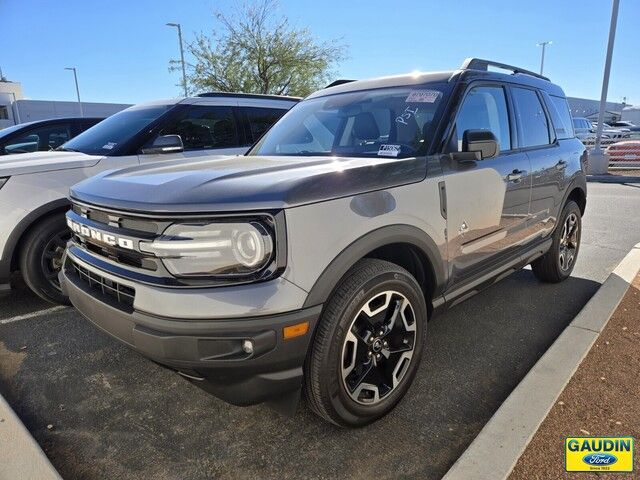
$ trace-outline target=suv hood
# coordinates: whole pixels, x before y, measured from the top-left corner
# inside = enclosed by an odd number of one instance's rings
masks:
[[[154,213],[205,213],[223,211],[278,209],[367,192],[419,181],[426,177],[426,158],[359,158],[276,156],[270,157],[236,156],[219,159],[181,160],[164,162],[148,166],[138,166],[115,171],[107,171],[73,186],[71,190],[71,198],[92,204],[122,210]]]
[[[0,156],[0,177],[26,174],[78,168],[87,168],[95,165],[104,157],[87,155],[82,153],[76,152],[50,151],[52,152],[39,152],[20,154],[13,154],[4,156]]]

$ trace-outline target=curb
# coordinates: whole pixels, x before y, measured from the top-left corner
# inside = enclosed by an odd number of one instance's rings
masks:
[[[507,478],[530,441],[584,358],[608,322],[640,268],[640,243],[637,243],[609,276],[594,295],[512,392],[470,445],[442,479],[444,480],[491,480]]]
[[[606,174],[604,175],[587,175],[587,182],[598,183],[640,183],[640,176],[627,176]]]
[[[61,480],[60,476],[29,432],[4,398],[0,394],[0,480],[29,480],[33,479],[44,480]]]

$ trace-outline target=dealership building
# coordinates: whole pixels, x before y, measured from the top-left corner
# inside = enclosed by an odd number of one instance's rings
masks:
[[[24,99],[21,83],[10,81],[0,75],[0,129],[8,127],[16,124],[52,118],[71,117],[80,117],[80,107],[78,102],[70,101],[53,101]],[[128,104],[121,104],[82,102],[83,117],[107,117],[129,106]]]

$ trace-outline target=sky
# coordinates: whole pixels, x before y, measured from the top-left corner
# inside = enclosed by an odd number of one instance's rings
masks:
[[[453,70],[468,56],[486,58],[539,71],[541,50],[535,43],[550,40],[554,43],[547,47],[544,73],[563,88],[568,96],[599,99],[611,11],[611,0],[475,0],[402,0],[280,0],[278,14],[287,16],[294,26],[309,29],[319,41],[337,40],[348,47],[348,58],[339,64],[337,77],[359,79],[416,71]],[[136,103],[180,95],[179,72],[168,72],[169,59],[180,59],[176,30],[164,25],[168,22],[181,23],[186,42],[192,40],[195,32],[209,32],[220,28],[213,15],[214,11],[229,12],[239,3],[235,0],[0,0],[0,19],[3,26],[0,41],[0,67],[7,79],[21,82],[26,98],[49,100],[75,100],[74,74],[63,67],[77,66],[82,101]],[[618,102],[627,96],[627,103],[640,105],[640,0],[621,0],[608,100]]]

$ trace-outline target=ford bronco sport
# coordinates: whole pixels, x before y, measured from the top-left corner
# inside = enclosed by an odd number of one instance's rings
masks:
[[[437,311],[455,304],[529,263],[540,281],[559,282],[570,276],[578,254],[586,195],[584,146],[575,136],[564,92],[542,76],[511,66],[470,58],[457,71],[416,74],[349,82],[318,91],[295,106],[256,143],[243,160],[170,162],[103,173],[71,188],[72,207],[66,219],[74,234],[68,246],[60,279],[73,304],[96,326],[158,363],[168,367],[222,399],[239,406],[265,402],[290,411],[303,391],[313,412],[340,426],[363,426],[389,412],[406,393],[414,378],[424,349],[428,319]],[[511,73],[491,72],[488,67],[498,67]]]

